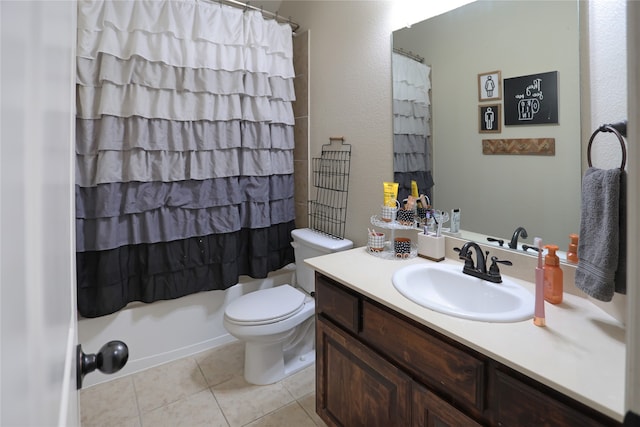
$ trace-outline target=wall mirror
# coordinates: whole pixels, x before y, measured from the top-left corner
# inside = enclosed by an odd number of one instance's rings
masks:
[[[532,244],[534,237],[541,237],[544,244],[555,244],[566,251],[569,233],[578,233],[580,220],[581,152],[580,113],[579,1],[547,1],[542,9],[537,1],[524,0],[515,2],[486,0],[470,3],[446,13],[393,32],[393,47],[422,57],[430,70],[430,159],[433,181],[432,196],[434,208],[442,210],[461,209],[461,230],[509,240],[517,227],[525,227],[529,236],[519,242]],[[502,83],[505,79],[557,71],[558,123],[505,126],[503,114],[494,116],[501,124],[498,132],[483,132],[478,113],[493,105],[504,108],[506,98],[502,92]],[[553,138],[555,142],[555,155],[485,155],[482,149],[482,139],[524,139],[528,138]],[[498,93],[479,95],[479,79],[498,74],[500,80]]]

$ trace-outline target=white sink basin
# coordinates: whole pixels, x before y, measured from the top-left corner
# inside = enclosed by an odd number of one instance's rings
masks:
[[[393,285],[403,296],[420,305],[438,312],[466,319],[489,322],[515,322],[532,318],[534,311],[534,296],[528,290],[514,282],[504,278],[502,283],[493,283],[462,273],[462,266],[427,264],[415,264],[400,269],[393,274],[392,281]]]

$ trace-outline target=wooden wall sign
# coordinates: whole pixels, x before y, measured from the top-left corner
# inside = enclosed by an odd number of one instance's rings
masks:
[[[504,107],[505,125],[558,124],[558,106],[557,71],[504,79]]]
[[[525,138],[523,139],[482,139],[482,149],[484,155],[530,155],[555,156],[555,138]]]

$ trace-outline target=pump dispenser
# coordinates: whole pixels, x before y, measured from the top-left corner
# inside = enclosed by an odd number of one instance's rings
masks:
[[[556,253],[558,246],[554,245],[546,245],[545,248],[549,251],[545,257],[545,264],[543,268],[544,272],[544,299],[550,303],[555,304],[561,303],[563,298],[563,274],[562,270],[559,266],[559,259]]]
[[[579,261],[578,258],[578,242],[579,238],[578,234],[571,234],[569,235],[570,241],[567,253],[567,260],[570,262],[576,263]]]

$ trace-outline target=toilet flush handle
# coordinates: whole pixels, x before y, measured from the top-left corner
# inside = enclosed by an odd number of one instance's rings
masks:
[[[299,247],[299,244],[297,242],[293,241],[290,243],[291,245],[294,249]]]

